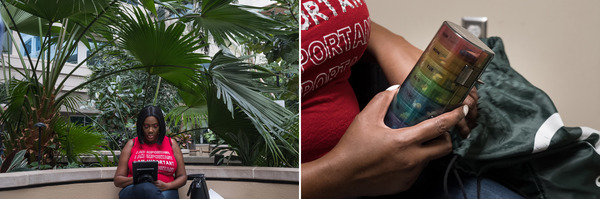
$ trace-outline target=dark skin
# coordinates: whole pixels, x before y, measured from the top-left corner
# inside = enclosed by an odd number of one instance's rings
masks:
[[[174,181],[168,183],[158,180],[153,183],[162,191],[173,189],[177,189],[185,185],[187,181],[187,176],[181,150],[177,144],[171,144],[177,164],[177,168],[175,173],[175,177]],[[128,173],[128,162],[131,155],[131,150],[134,144],[133,140],[129,140],[121,152],[117,169],[115,173],[114,179],[114,183],[116,187],[124,188],[129,185],[133,184],[133,177],[127,177]],[[144,143],[154,144],[158,139],[158,122],[154,116],[150,116],[145,119],[144,124]],[[176,143],[175,139],[170,139],[171,143]]]
[[[461,107],[410,127],[398,129],[391,129],[384,124],[383,119],[390,103],[399,89],[392,87],[375,96],[369,103],[355,118],[335,147],[325,155],[313,161],[302,163],[301,168],[302,198],[349,198],[361,196],[372,196],[396,193],[409,189],[415,181],[423,169],[431,160],[439,158],[450,153],[452,149],[452,145],[448,131],[455,126],[460,132],[461,137],[466,138],[474,126],[477,115],[477,93],[475,89],[471,91]],[[374,55],[384,72],[391,85],[401,85],[423,52],[398,35],[377,24],[372,22],[369,42],[367,50]]]
[[[452,146],[449,133],[447,131],[465,117],[466,106],[460,107],[452,111],[410,127],[398,129],[391,129],[385,125],[383,121],[387,108],[398,89],[394,89],[381,92],[375,96],[360,114],[358,114],[337,145],[328,153],[319,159],[302,164],[302,196],[308,198],[344,198],[362,196],[371,196],[395,193],[406,190],[412,185],[428,162],[441,157],[451,152]]]

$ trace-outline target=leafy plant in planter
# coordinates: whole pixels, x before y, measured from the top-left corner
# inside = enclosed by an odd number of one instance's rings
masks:
[[[32,170],[27,167],[27,159],[25,159],[26,151],[27,150],[20,150],[20,151],[13,153],[12,153],[4,160],[3,161],[1,157],[0,160],[0,165],[1,165],[0,169],[0,173],[12,172],[21,171],[25,171]]]
[[[121,43],[121,47],[131,52],[142,52],[141,48],[148,51],[133,56],[144,65],[153,67],[146,70],[151,74],[156,74],[179,89],[179,94],[182,98],[185,105],[180,108],[180,115],[175,114],[173,118],[186,117],[193,117],[200,118],[205,114],[209,121],[204,127],[198,119],[195,128],[208,128],[229,144],[237,148],[237,140],[226,138],[230,135],[244,134],[252,143],[261,140],[265,143],[251,148],[248,154],[261,153],[260,158],[269,159],[272,163],[267,166],[298,166],[286,161],[288,159],[298,159],[298,135],[288,130],[289,120],[298,119],[293,113],[275,103],[260,93],[279,93],[283,90],[259,80],[276,75],[263,67],[247,63],[244,57],[237,57],[225,49],[213,55],[208,67],[188,64],[197,62],[198,55],[189,56],[181,53],[178,59],[174,60],[163,55],[164,51],[175,51],[183,47],[173,48],[171,43],[165,43],[165,34],[160,39],[153,35],[139,34],[143,30],[131,28],[117,31],[119,38],[134,38],[147,41],[154,47],[130,45],[126,43]],[[201,8],[200,14],[189,14],[181,17],[182,21],[192,23],[198,32],[191,32],[191,36],[209,34],[215,37],[216,43],[227,44],[229,40],[234,41],[236,37],[256,37],[269,39],[267,32],[280,34],[284,32],[280,28],[283,24],[247,11],[241,6],[230,5],[231,1],[211,1],[205,0],[196,8]],[[151,16],[147,20],[127,20],[123,23],[134,24],[130,27],[145,26],[141,24],[157,24],[155,28],[161,28],[161,22],[155,22]],[[137,19],[148,15],[136,12]],[[165,67],[174,65],[179,68],[166,70]],[[260,161],[248,160],[246,164],[254,164]],[[174,73],[187,74],[175,76]],[[260,157],[250,155],[246,157]],[[169,27],[178,25],[173,24]]]
[[[37,155],[35,144],[41,142],[45,153],[44,163],[52,162],[52,150],[47,150],[52,144],[57,149],[63,147],[55,129],[59,126],[58,113],[61,106],[71,110],[77,106],[78,99],[71,94],[89,83],[108,75],[130,70],[140,70],[156,76],[176,87],[188,111],[196,111],[208,116],[207,127],[220,137],[242,133],[250,140],[260,140],[265,144],[252,149],[263,154],[255,157],[267,158],[273,165],[294,166],[289,157],[298,159],[298,135],[286,126],[292,120],[297,119],[292,112],[278,105],[260,93],[278,93],[282,90],[259,80],[276,75],[263,67],[250,64],[226,51],[219,52],[211,58],[197,52],[209,41],[197,35],[212,35],[218,44],[231,44],[238,37],[256,37],[269,39],[268,34],[286,32],[280,29],[282,24],[249,11],[242,6],[232,5],[232,0],[203,0],[199,11],[166,22],[158,17],[154,1],[144,0],[140,2],[145,8],[120,5],[119,1],[85,0],[35,1],[2,0],[4,13],[10,20],[8,27],[20,33],[26,30],[15,20],[17,13],[30,14],[25,19],[36,22],[30,32],[43,38],[38,59],[21,56],[23,68],[21,74],[25,79],[10,81],[7,109],[0,112],[2,122],[8,124],[6,128],[11,145],[6,147],[10,151],[26,150]],[[63,79],[59,78],[68,58],[72,55],[78,43],[82,42],[92,49],[91,57],[103,48],[93,44],[97,36],[123,50],[134,59],[132,66],[93,78],[64,93],[59,93],[65,82],[82,63],[75,66]],[[40,121],[49,125],[39,139],[32,125]],[[161,5],[177,4],[170,1],[155,1]],[[4,62],[3,66],[18,70],[12,63]],[[41,69],[40,74],[32,72]]]
[[[61,156],[66,157],[69,163],[79,163],[78,159],[78,155],[83,154],[94,154],[96,150],[102,150],[101,146],[105,145],[104,135],[100,133],[90,126],[85,126],[73,123],[62,122],[57,122],[57,125],[54,130],[57,132],[58,136],[57,138],[61,144],[61,147],[57,149]],[[59,118],[60,121],[63,118]]]
[[[91,49],[88,39],[95,39],[91,33],[98,18],[104,16],[116,5],[116,1],[92,0],[34,1],[2,0],[1,13],[8,29],[16,31],[18,38],[12,38],[12,34],[8,34],[11,38],[15,45],[24,44],[22,33],[40,36],[40,51],[37,57],[32,57],[28,49],[24,48],[25,52],[19,52],[19,56],[21,67],[17,67],[8,60],[2,63],[5,75],[11,78],[6,81],[8,90],[6,109],[0,110],[0,119],[5,126],[6,133],[5,144],[8,153],[25,149],[30,154],[29,161],[35,160],[35,154],[43,153],[43,163],[54,162],[54,154],[49,146],[61,147],[61,143],[57,138],[58,133],[55,127],[67,125],[63,121],[58,119],[61,107],[72,110],[77,106],[78,96],[70,95],[75,89],[65,93],[60,93],[67,80],[85,61],[73,67],[66,75],[61,74],[61,70],[68,70],[66,66],[68,60],[76,50],[79,42],[83,42]],[[41,137],[38,136],[38,129],[33,126],[36,122],[43,122],[48,127],[42,129]],[[17,73],[22,79],[12,78],[11,71]],[[41,149],[38,149],[37,144],[41,145]]]
[[[196,129],[208,128],[219,138],[225,141],[228,145],[227,149],[235,151],[234,155],[239,156],[244,165],[278,166],[297,167],[298,157],[298,126],[290,125],[294,119],[298,120],[294,113],[274,103],[271,94],[280,95],[286,88],[274,87],[273,81],[269,82],[263,81],[270,78],[275,79],[278,74],[264,67],[251,64],[246,61],[247,57],[237,57],[227,50],[223,50],[213,56],[210,66],[202,69],[196,77],[191,77],[191,86],[184,85],[180,93],[186,105],[177,111],[181,114],[174,114],[173,118],[196,118],[190,121]],[[225,45],[234,41],[239,42],[248,41],[252,38],[273,42],[275,36],[281,35],[294,34],[287,25],[278,21],[246,11],[244,6],[235,6],[228,4],[232,1],[203,1],[196,8],[200,9],[199,14],[189,14],[182,17],[184,22],[190,22],[201,31],[199,35],[213,35],[217,44]],[[298,69],[298,64],[290,61],[290,68]],[[290,86],[290,93],[297,93],[297,87]],[[208,124],[200,123],[205,121],[197,118],[207,117]],[[233,13],[234,17],[221,17]],[[291,98],[296,104],[298,98]],[[229,25],[231,29],[221,28]],[[189,96],[203,96],[194,98]]]

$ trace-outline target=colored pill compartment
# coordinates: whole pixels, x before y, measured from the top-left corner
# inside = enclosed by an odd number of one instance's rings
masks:
[[[429,118],[436,116],[459,106],[466,97],[487,66],[494,56],[494,52],[476,37],[461,27],[451,22],[446,21],[442,25],[400,88],[389,107],[383,122],[391,128],[400,128],[414,125]]]

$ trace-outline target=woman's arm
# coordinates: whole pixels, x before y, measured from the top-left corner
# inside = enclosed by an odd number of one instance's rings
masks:
[[[131,184],[133,184],[133,177],[127,177],[128,173],[128,162],[131,154],[131,150],[133,146],[133,140],[129,140],[121,151],[117,169],[114,176],[114,185],[117,187],[123,188]]]
[[[171,138],[170,140],[172,144],[171,144],[177,164],[177,168],[175,173],[175,177],[174,181],[167,183],[165,183],[161,181],[156,181],[155,184],[158,188],[162,191],[173,189],[177,189],[185,185],[187,181],[187,176],[183,159],[183,156],[180,148],[175,140]]]
[[[374,55],[385,74],[390,84],[391,85],[402,84],[420,57],[423,51],[419,49],[411,44],[401,36],[394,33],[374,22],[371,22],[371,31],[367,50]]]

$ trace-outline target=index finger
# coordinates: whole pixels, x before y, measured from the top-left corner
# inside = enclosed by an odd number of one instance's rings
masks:
[[[395,96],[398,90],[399,86],[400,85],[393,85],[388,88],[384,91],[381,92],[374,96],[371,100],[361,112],[362,114],[366,114],[372,116],[374,116],[379,122],[379,120],[383,121],[383,119],[391,102]]]
[[[416,130],[417,135],[415,135],[420,142],[425,142],[433,139],[450,130],[454,126],[461,120],[465,117],[469,110],[468,106],[466,105],[457,108],[452,111],[445,113],[433,118],[424,121],[410,128]]]

